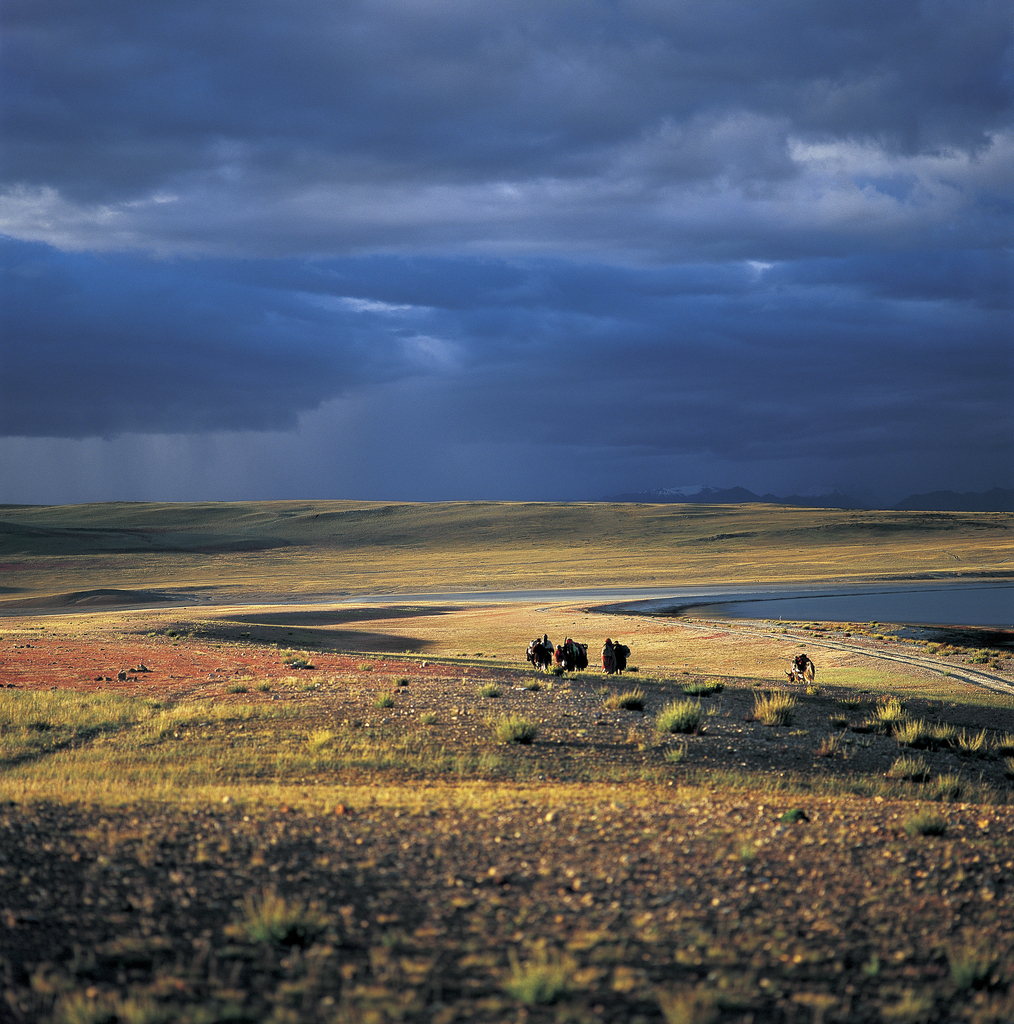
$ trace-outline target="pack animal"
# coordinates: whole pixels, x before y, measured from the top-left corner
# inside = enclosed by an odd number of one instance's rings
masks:
[[[800,653],[794,657],[791,667],[785,671],[790,682],[799,683],[810,683],[814,682],[816,669],[814,664],[805,653]]]
[[[587,650],[587,645],[579,643],[567,638],[563,644],[556,647],[555,658],[557,665],[562,666],[565,671],[570,671],[586,669],[588,665]]]

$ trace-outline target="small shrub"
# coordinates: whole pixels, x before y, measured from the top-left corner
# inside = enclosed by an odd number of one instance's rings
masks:
[[[374,663],[369,661],[365,661],[357,663],[356,668],[358,672],[370,672],[374,670]]]
[[[616,694],[610,694],[603,702],[605,707],[612,710],[624,709],[641,711],[644,707],[645,693],[639,688]]]
[[[528,679],[524,684],[524,689],[529,691],[536,692],[540,691],[542,687],[540,683],[537,679]]]
[[[501,742],[513,742],[523,744],[531,744],[537,735],[538,730],[535,724],[517,715],[504,715],[490,723],[497,740]]]
[[[797,703],[792,695],[782,690],[755,694],[754,717],[765,725],[770,726],[790,726],[794,720],[795,710]]]
[[[438,718],[436,714],[432,712],[425,712],[420,715],[420,723],[424,725],[432,725],[437,723]]]
[[[497,698],[502,695],[502,691],[499,686],[494,683],[486,683],[481,685],[477,688],[477,692],[480,697],[491,698]]]
[[[655,721],[655,727],[659,732],[670,733],[693,733],[698,729],[703,713],[699,700],[684,699],[668,703],[658,714]]]
[[[945,833],[947,825],[946,819],[932,811],[922,811],[911,817],[904,824],[905,831],[911,837],[917,835],[930,835],[939,836]]]
[[[285,651],[283,654],[283,663],[292,669],[305,670],[312,670],[315,666],[311,664],[308,658],[305,654],[297,654],[292,651]]]
[[[922,782],[929,778],[930,771],[928,766],[922,759],[904,755],[896,760],[892,765],[887,774],[892,778],[918,782]]]
[[[683,685],[682,692],[688,696],[708,696],[715,693],[721,693],[724,689],[724,684],[720,682],[712,683],[707,682],[701,679],[695,679],[690,682]]]
[[[814,697],[819,696],[821,691],[819,687],[811,684],[807,686],[805,691],[807,696]]]
[[[406,677],[401,677],[396,680],[396,687],[405,687],[409,686],[410,680]]]
[[[677,764],[681,763],[686,759],[688,748],[686,743],[681,743],[668,747],[664,752],[663,757],[668,763]]]
[[[375,702],[375,706],[379,709],[391,708],[395,706],[395,699],[389,694],[383,694],[378,696]]]

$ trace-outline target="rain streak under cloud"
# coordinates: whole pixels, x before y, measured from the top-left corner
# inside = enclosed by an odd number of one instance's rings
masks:
[[[393,2],[212,5],[8,1],[4,8],[2,73],[0,502],[318,497],[413,499],[585,499],[655,487],[702,483],[786,494],[836,489],[887,504],[915,491],[1014,486],[1011,245],[1014,49],[1007,3],[920,2],[486,3]]]

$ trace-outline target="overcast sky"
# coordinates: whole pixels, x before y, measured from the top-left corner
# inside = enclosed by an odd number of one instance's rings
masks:
[[[1014,487],[1011,227],[1014,208],[1014,53],[1008,0],[497,0],[300,0],[209,4],[204,0],[4,0],[0,187],[0,502],[294,498],[582,500],[650,488],[702,484],[784,494],[838,490],[888,505],[913,492]]]

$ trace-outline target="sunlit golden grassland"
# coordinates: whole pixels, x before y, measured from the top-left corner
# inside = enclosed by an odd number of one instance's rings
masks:
[[[164,699],[66,691],[0,691],[0,800],[116,806],[142,801],[183,807],[222,800],[250,806],[287,804],[320,811],[338,803],[400,807],[480,805],[494,794],[514,800],[547,777],[557,777],[552,788],[592,803],[614,799],[619,785],[627,798],[650,803],[663,786],[702,786],[724,792],[832,797],[861,795],[904,800],[941,800],[941,780],[888,773],[754,771],[706,764],[709,726],[723,713],[726,686],[697,679],[639,677],[636,703],[611,700],[608,679],[591,674],[579,680],[546,680],[528,700],[541,718],[499,711],[503,689],[476,687],[465,677],[435,712],[379,721],[375,693],[384,692],[388,681],[373,679],[366,670],[362,686],[338,679],[305,687],[300,700],[269,701],[238,693],[227,701],[204,698]],[[908,714],[899,698],[888,696],[875,705],[871,694],[840,699],[744,687],[744,696],[754,701],[753,716],[767,726],[791,727],[804,712],[810,728],[794,732],[817,758],[838,714],[858,732],[894,735],[900,757],[931,734],[968,758],[997,760],[1014,751],[1014,732],[1002,730],[931,726]],[[628,712],[627,737],[602,748],[590,732],[596,705]],[[974,772],[953,785],[949,799],[1006,804],[1010,787],[974,781]],[[473,731],[442,733],[430,725],[456,719],[467,699],[475,705]],[[547,716],[561,723],[567,735],[528,748]],[[992,695],[992,708],[1013,720],[1010,697]],[[767,708],[778,700],[793,713],[768,719]],[[933,697],[932,685],[923,693],[910,683],[909,695]],[[675,710],[685,706],[694,712],[675,723]]]
[[[115,503],[81,506],[0,507],[0,553],[6,562],[4,581],[11,600],[98,588],[201,589],[219,596],[384,593],[601,586],[669,586],[707,582],[815,582],[836,579],[872,580],[899,576],[985,574],[1005,571],[1014,516],[1007,513],[935,513],[804,509],[763,505],[716,506],[589,503],[382,503],[321,501],[193,504]]]

